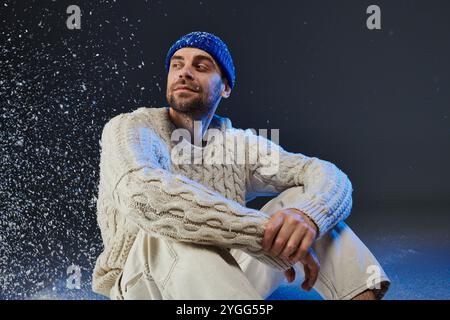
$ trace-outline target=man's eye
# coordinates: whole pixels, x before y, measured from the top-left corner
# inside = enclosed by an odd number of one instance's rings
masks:
[[[206,65],[202,64],[200,64],[196,66],[198,67],[198,68],[203,70],[207,69]]]
[[[176,68],[180,65],[177,63],[173,63],[172,66],[174,68]]]

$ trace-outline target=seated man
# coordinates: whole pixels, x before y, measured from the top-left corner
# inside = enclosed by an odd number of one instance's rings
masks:
[[[97,207],[99,224],[105,249],[98,258],[93,275],[93,290],[114,299],[265,299],[280,285],[284,276],[292,282],[297,272],[304,275],[302,288],[309,291],[313,286],[325,299],[380,299],[388,288],[389,280],[371,253],[342,220],[350,214],[352,203],[352,186],[347,176],[332,163],[298,153],[291,153],[274,143],[250,131],[233,128],[230,120],[215,115],[220,99],[229,97],[235,83],[235,69],[228,48],[217,36],[204,32],[195,32],[184,36],[171,47],[166,58],[168,108],[142,108],[114,117],[104,127],[101,142],[100,180]],[[260,211],[245,207],[246,201],[261,195],[276,195]],[[378,270],[375,277],[369,271]]]

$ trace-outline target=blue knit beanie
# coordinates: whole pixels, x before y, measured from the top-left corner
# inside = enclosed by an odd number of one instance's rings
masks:
[[[167,54],[165,62],[165,66],[168,73],[170,66],[170,61],[174,53],[178,50],[185,47],[198,48],[210,54],[220,66],[224,72],[229,84],[232,90],[235,83],[235,69],[231,55],[225,43],[218,37],[210,33],[204,32],[193,32],[183,36],[172,45]]]

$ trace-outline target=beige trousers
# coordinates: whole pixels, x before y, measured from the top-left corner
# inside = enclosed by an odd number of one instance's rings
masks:
[[[285,281],[284,273],[260,262],[241,250],[216,247],[176,241],[154,237],[141,230],[138,234],[128,257],[122,273],[111,290],[111,299],[193,299],[230,300],[251,299],[258,300],[265,299]],[[368,289],[374,289],[378,297],[382,297],[388,289],[390,281],[376,259],[369,250],[345,223],[341,222],[320,239],[315,242],[313,247],[321,266],[319,276],[314,288],[324,299],[350,299]],[[290,188],[268,202],[261,210],[271,214],[294,203],[296,196],[302,189]],[[303,267],[299,264],[295,264],[296,277],[303,276]]]

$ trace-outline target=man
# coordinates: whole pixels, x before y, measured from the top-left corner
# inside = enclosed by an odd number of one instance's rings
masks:
[[[193,32],[182,37],[172,46],[166,56],[168,108],[142,108],[115,117],[106,124],[102,133],[99,194],[97,203],[98,219],[105,248],[97,260],[93,276],[93,290],[114,299],[264,299],[273,292],[285,277],[292,283],[297,273],[304,274],[303,289],[309,291],[313,286],[325,299],[380,299],[388,288],[389,280],[371,253],[342,221],[350,214],[352,185],[346,175],[330,162],[285,151],[279,146],[247,130],[233,128],[229,119],[216,116],[215,112],[222,98],[228,98],[235,84],[235,70],[229,50],[220,38],[205,32]],[[260,195],[277,195],[259,211],[245,207],[246,201]],[[234,156],[239,150],[243,156],[240,161]],[[376,269],[375,276],[366,271]],[[265,152],[268,144],[272,153]]]

